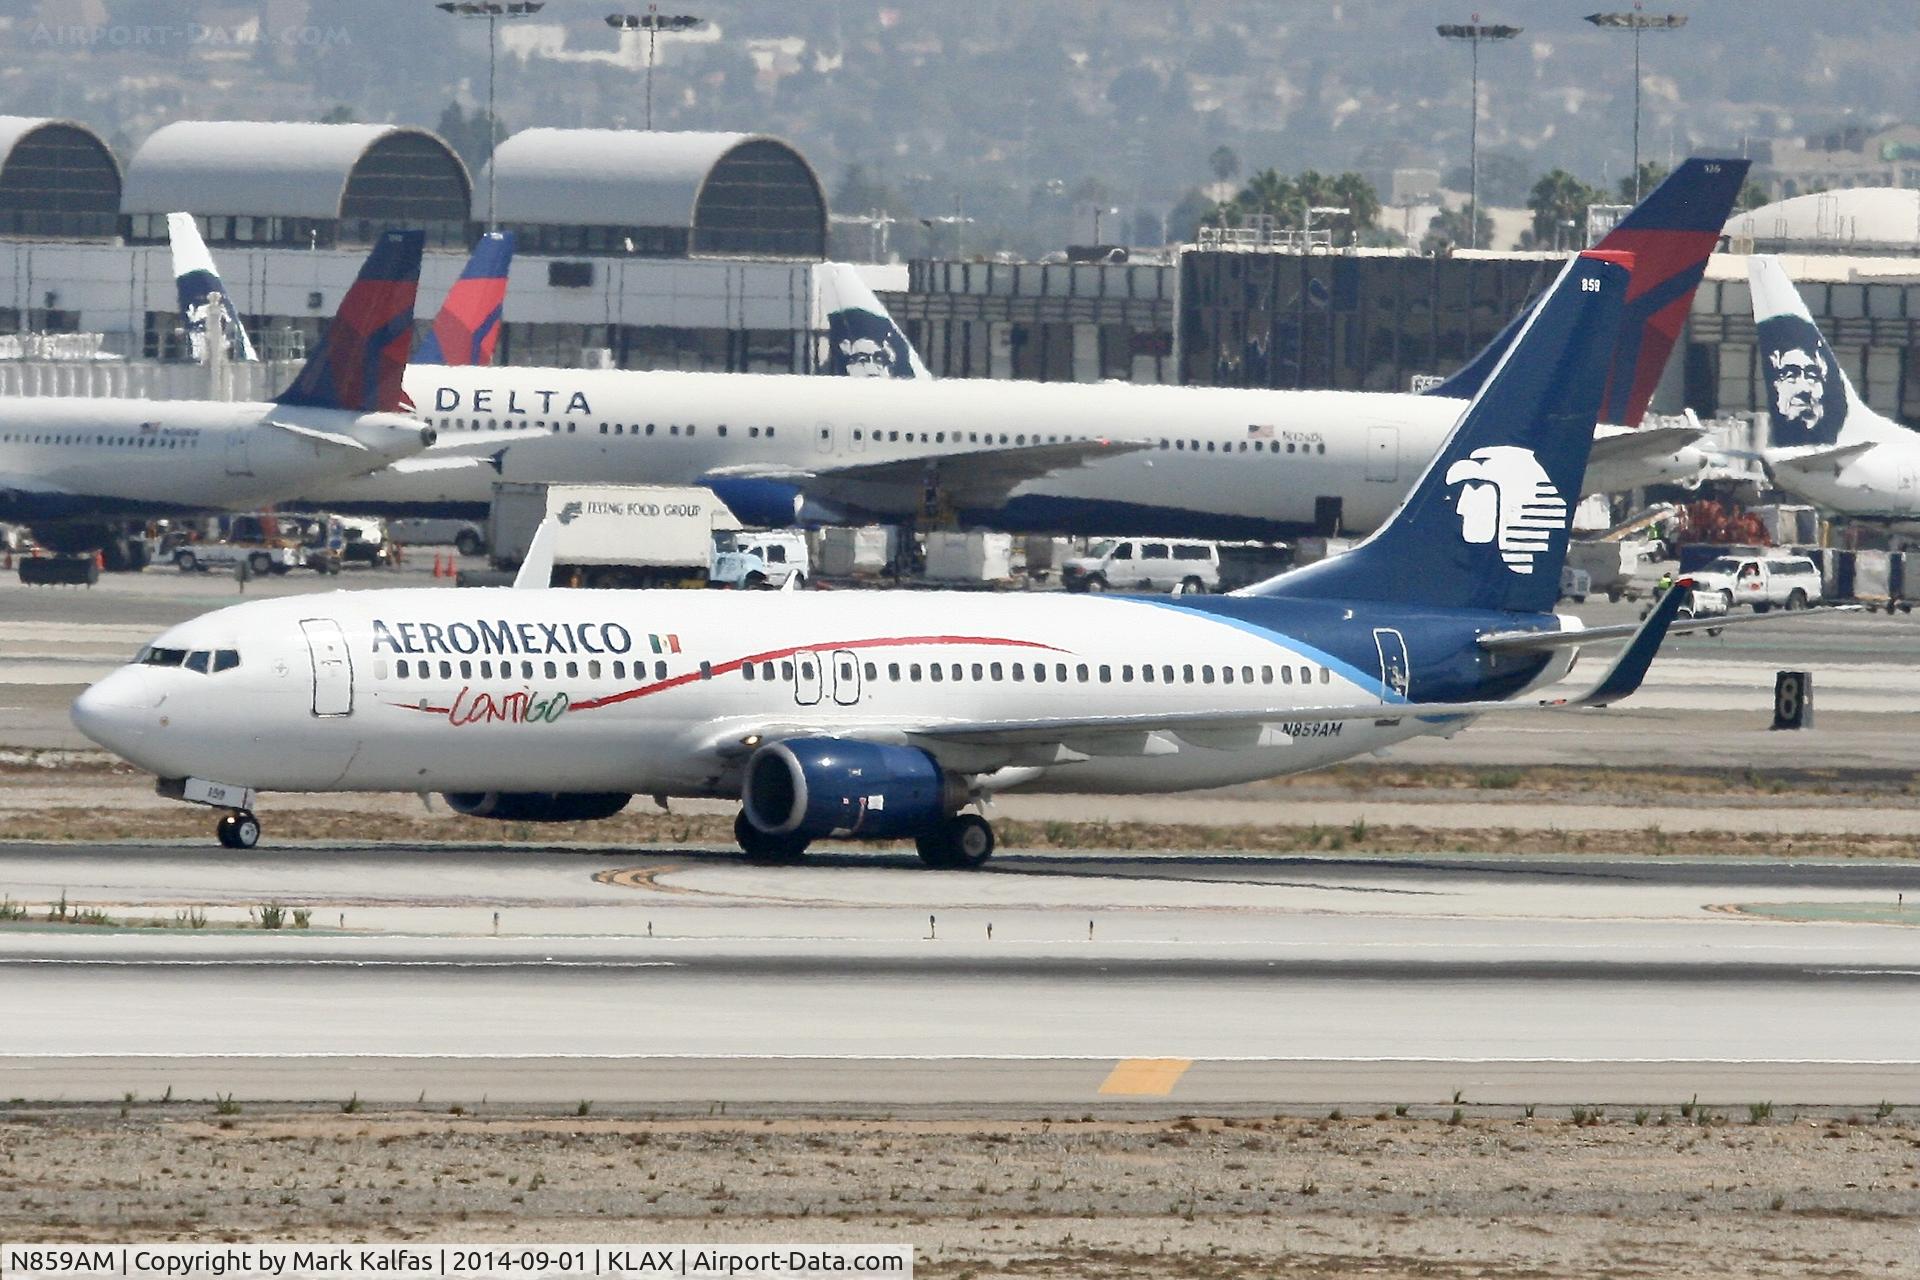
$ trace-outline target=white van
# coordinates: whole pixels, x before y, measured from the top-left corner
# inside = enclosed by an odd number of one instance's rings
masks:
[[[1196,593],[1217,591],[1220,581],[1218,545],[1205,542],[1179,542],[1161,539],[1128,538],[1103,540],[1090,547],[1086,555],[1068,559],[1061,568],[1063,586],[1069,591],[1142,590]]]

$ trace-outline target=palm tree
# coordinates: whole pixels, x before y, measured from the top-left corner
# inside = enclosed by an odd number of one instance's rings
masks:
[[[1542,177],[1535,183],[1527,199],[1527,206],[1533,213],[1532,231],[1534,243],[1540,247],[1561,244],[1565,224],[1572,223],[1577,237],[1585,225],[1588,206],[1603,202],[1603,194],[1562,169],[1555,169]]]

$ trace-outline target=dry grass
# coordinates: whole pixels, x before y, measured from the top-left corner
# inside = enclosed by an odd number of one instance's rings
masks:
[[[0,1111],[0,1234],[50,1240],[383,1238],[528,1242],[601,1239],[896,1241],[914,1244],[922,1276],[1574,1277],[1904,1274],[1911,1264],[1911,1224],[1920,1208],[1911,1159],[1918,1133],[1906,1122],[1851,1123],[1836,1116],[1789,1117],[1768,1126],[1671,1127],[1480,1111],[1449,1125],[1436,1101],[1411,1118],[1210,1115],[1144,1117],[1120,1108],[1043,1120],[809,1116],[774,1111],[714,1118],[541,1114],[487,1105],[344,1111],[338,1100],[303,1108],[248,1106],[223,1116],[214,1101],[154,1106],[131,1100],[125,1105]]]

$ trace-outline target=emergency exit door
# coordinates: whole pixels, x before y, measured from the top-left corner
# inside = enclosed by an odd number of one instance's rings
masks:
[[[816,705],[822,700],[824,683],[823,662],[819,655],[810,651],[800,651],[793,655],[794,685],[796,704],[806,706]]]
[[[313,685],[312,712],[315,716],[345,716],[351,714],[353,702],[353,681],[351,661],[341,628],[336,622],[328,619],[307,619],[300,622],[309,650]]]

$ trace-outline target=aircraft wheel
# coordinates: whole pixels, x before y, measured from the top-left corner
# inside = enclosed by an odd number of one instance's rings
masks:
[[[250,849],[256,846],[261,833],[260,823],[255,815],[249,811],[236,811],[225,814],[219,821],[216,828],[217,839],[222,846],[233,849]]]
[[[941,869],[978,869],[989,860],[994,850],[995,842],[991,826],[985,819],[973,814],[959,814],[949,819],[934,831],[917,838],[916,845],[920,857],[928,866]]]
[[[798,862],[803,856],[810,841],[805,837],[790,835],[776,835],[762,832],[750,822],[743,809],[736,817],[734,825],[735,839],[749,859],[758,862],[785,863]]]

